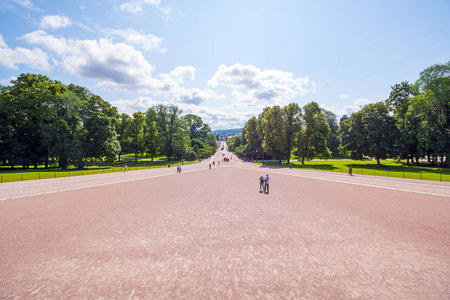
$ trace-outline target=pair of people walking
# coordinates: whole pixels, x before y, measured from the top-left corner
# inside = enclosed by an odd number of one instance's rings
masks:
[[[177,166],[177,173],[181,173],[182,169],[181,171],[181,166]]]
[[[260,183],[260,193],[270,194],[269,193],[269,183],[270,179],[268,175],[267,173],[265,179],[262,175],[259,179]]]

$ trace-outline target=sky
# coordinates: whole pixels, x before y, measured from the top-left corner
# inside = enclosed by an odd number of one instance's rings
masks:
[[[63,83],[83,86],[118,108],[120,113],[144,112],[153,105],[161,103],[178,105],[184,113],[198,114],[213,130],[243,127],[248,119],[262,112],[264,107],[295,102],[302,106],[312,101],[340,116],[349,115],[369,103],[382,101],[388,98],[392,85],[404,81],[415,82],[424,69],[438,63],[450,61],[450,0],[414,1],[389,0],[371,1],[236,0],[103,0],[99,1],[71,0],[0,0],[0,85],[6,85],[22,73],[38,73]]]

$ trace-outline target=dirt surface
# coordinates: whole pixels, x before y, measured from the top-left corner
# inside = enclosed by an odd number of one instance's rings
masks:
[[[194,165],[184,166],[181,174],[170,168],[6,184],[0,185],[0,250],[0,299],[62,298],[145,299],[450,299],[450,184],[444,183],[347,175],[322,172],[270,168],[239,162],[233,157],[233,161],[209,168],[207,161]],[[259,175],[270,175],[270,194],[259,193]]]

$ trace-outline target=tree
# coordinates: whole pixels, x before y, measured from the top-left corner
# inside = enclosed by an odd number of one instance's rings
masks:
[[[209,125],[203,123],[203,121],[200,117],[193,114],[187,114],[182,117],[182,121],[185,122],[186,125],[189,131],[190,138],[191,140],[198,139],[203,141],[206,140],[207,135],[210,131],[211,133],[211,127],[210,129]]]
[[[418,144],[417,136],[414,133],[412,129],[411,124],[408,120],[412,120],[407,118],[408,109],[410,104],[410,99],[418,94],[417,86],[412,85],[406,81],[392,86],[392,90],[389,97],[386,101],[389,109],[393,111],[399,133],[398,137],[397,146],[401,153],[401,157],[407,159],[407,165],[409,165],[410,156],[412,152],[416,152],[416,148]]]
[[[144,136],[143,132],[145,120],[145,118],[142,112],[137,112],[133,114],[133,118],[130,123],[130,125],[127,129],[127,136],[129,139],[132,150],[135,155],[135,160],[137,163],[138,155],[144,151]]]
[[[364,115],[363,116],[363,121],[366,125],[367,153],[365,154],[376,158],[377,162],[377,165],[380,165],[380,159],[385,159],[394,153],[394,147],[397,132],[394,119],[390,115],[387,106],[382,101],[377,103],[368,105],[363,108]]]
[[[0,107],[2,118],[2,127],[6,129],[6,133],[5,137],[9,139],[7,148],[1,152],[8,156],[8,160],[12,165],[17,164],[22,164],[25,168],[31,164],[37,169],[37,165],[43,161],[48,162],[49,150],[42,142],[42,126],[50,121],[54,113],[52,107],[56,97],[67,92],[67,88],[58,81],[52,80],[46,76],[33,74],[21,74],[17,79],[10,81],[13,85],[7,88],[2,88],[2,93]]]
[[[264,133],[264,137],[263,144],[264,151],[275,157],[279,159],[281,164],[281,159],[286,153],[286,131],[284,117],[284,112],[280,106],[277,105],[272,107],[265,111],[262,120],[262,128]]]
[[[215,149],[219,148],[218,147],[217,140],[216,142],[216,137],[213,133],[209,133],[207,134],[206,143]]]
[[[383,101],[378,103],[370,104],[366,106],[360,111],[351,115],[350,119],[342,121],[340,131],[342,142],[342,150],[352,152],[352,158],[360,159],[365,155],[375,157],[379,166],[380,164],[380,159],[385,159],[394,153],[394,147],[397,131],[394,118],[390,114],[387,106]]]
[[[118,161],[120,161],[122,153],[126,153],[130,151],[131,151],[131,147],[129,143],[129,140],[126,134],[128,133],[127,128],[130,126],[131,118],[128,114],[124,113],[123,112],[120,116],[119,121],[116,127],[117,137],[121,147],[121,151],[118,154]]]
[[[327,147],[327,141],[330,129],[320,108],[316,102],[312,102],[305,105],[303,109],[303,117],[304,125],[297,138],[297,148],[295,155],[302,159],[302,164],[304,164],[305,159],[310,160],[314,158],[318,154],[328,157],[331,156],[328,148]]]
[[[184,135],[176,134],[182,129],[183,125],[179,117],[182,111],[176,106],[172,105],[168,106],[160,104],[150,108],[156,112],[156,126],[158,131],[159,137],[159,144],[161,153],[165,154],[168,160],[171,160],[174,154],[174,149],[175,143],[180,143],[174,139],[175,137],[184,138]]]
[[[327,147],[333,155],[337,154],[339,151],[340,142],[339,141],[339,137],[338,131],[339,127],[336,116],[333,112],[327,110],[322,108],[322,112],[330,129],[330,133],[327,140]]]
[[[429,109],[428,111],[426,125],[434,128],[439,136],[439,142],[434,145],[438,148],[434,149],[435,154],[441,157],[441,165],[449,164],[450,156],[450,61],[444,64],[436,64],[426,69],[420,73],[420,77],[417,83],[420,89],[423,94],[422,97],[426,97]],[[446,157],[445,164],[444,161],[444,157]]]
[[[156,123],[155,121],[151,121],[151,122],[146,124],[146,130],[144,140],[144,146],[147,152],[147,154],[151,156],[151,160],[153,161],[154,157],[157,153],[158,145],[157,143],[158,139],[158,132],[156,127]]]
[[[81,102],[80,113],[80,121],[82,125],[78,138],[81,144],[81,151],[77,160],[78,168],[82,168],[86,158],[101,159],[106,156],[110,160],[114,160],[116,156],[121,150],[117,135],[115,129],[118,125],[120,116],[116,108],[111,105],[100,97],[91,93],[85,88],[71,84],[68,86],[68,90],[76,95]]]
[[[341,122],[338,131],[341,142],[340,151],[346,155],[349,153],[352,159],[362,159],[365,153],[367,153],[368,143],[366,136],[366,126],[363,122],[363,110],[358,112],[354,113],[347,119]]]
[[[253,115],[246,123],[243,129],[243,135],[245,139],[246,143],[245,150],[245,155],[256,156],[257,151],[261,149],[261,145],[260,134],[258,131],[258,122],[257,118]]]
[[[285,134],[286,142],[285,140],[286,150],[286,158],[288,165],[290,162],[290,158],[298,133],[301,129],[301,109],[298,104],[294,103],[290,103],[290,104],[283,108],[284,112],[285,124],[286,136]]]

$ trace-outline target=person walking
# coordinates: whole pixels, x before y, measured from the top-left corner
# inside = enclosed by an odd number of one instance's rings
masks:
[[[353,176],[352,172],[352,168],[350,165],[348,175]]]
[[[127,172],[128,172],[128,168],[126,164],[124,166],[124,173]]]
[[[209,169],[211,169],[211,163],[209,163]]]
[[[264,189],[264,185],[265,181],[263,176],[260,176],[259,181],[260,179],[260,193],[263,193]]]
[[[269,183],[270,179],[268,174],[266,174],[265,182],[264,186],[264,190],[266,194],[269,194]]]

